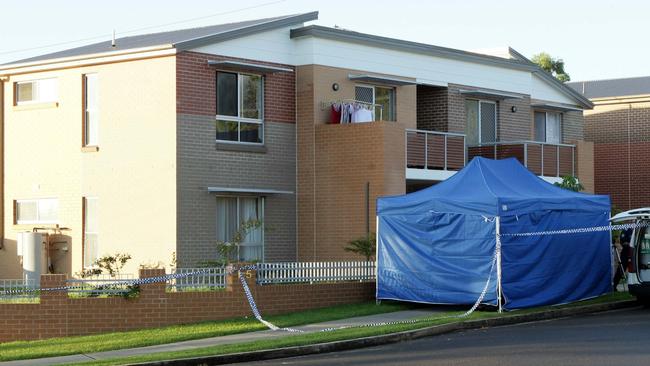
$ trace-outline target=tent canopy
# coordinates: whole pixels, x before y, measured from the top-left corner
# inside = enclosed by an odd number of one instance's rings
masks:
[[[482,303],[496,305],[500,297],[506,309],[564,303],[597,296],[609,291],[611,278],[610,238],[608,231],[561,235],[510,236],[508,234],[608,225],[610,206],[609,197],[577,193],[554,186],[535,176],[515,159],[495,160],[474,158],[466,167],[448,180],[417,192],[401,196],[379,198],[377,204],[378,225],[377,244],[377,298],[441,304],[473,304],[486,286],[487,279],[492,278]],[[496,250],[496,229],[498,224],[501,234],[500,266],[493,266]],[[497,289],[497,280],[501,282],[501,294]],[[497,268],[501,268],[501,277],[497,279]]]
[[[377,214],[382,215],[400,214],[430,210],[436,212],[468,214],[477,214],[489,216],[509,216],[545,210],[556,210],[569,209],[609,211],[609,196],[599,196],[570,191],[550,184],[536,176],[523,166],[514,158],[495,160],[476,157],[463,169],[445,181],[417,192],[401,196],[379,198],[377,205]]]

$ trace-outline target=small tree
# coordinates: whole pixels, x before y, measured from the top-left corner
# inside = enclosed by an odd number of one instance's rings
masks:
[[[539,66],[544,70],[551,74],[557,79],[561,82],[565,82],[570,81],[570,75],[564,71],[564,61],[559,58],[552,58],[549,54],[545,52],[540,53],[536,54],[531,58],[531,61]]]
[[[555,183],[553,184],[562,188],[577,192],[582,191],[584,188],[582,184],[580,183],[576,177],[567,175],[562,177],[562,182],[560,183]]]
[[[92,264],[90,268],[85,269],[79,273],[82,278],[91,277],[105,273],[109,274],[113,278],[119,275],[122,269],[128,261],[132,258],[130,254],[120,253],[116,253],[112,255],[105,255],[95,260]]]
[[[250,219],[241,223],[237,231],[233,235],[232,241],[217,241],[217,252],[219,256],[219,260],[215,261],[208,261],[204,262],[206,266],[224,265],[234,261],[239,261],[239,252],[242,243],[250,232],[259,228],[263,225],[262,221],[254,219]]]
[[[348,242],[348,246],[344,248],[346,251],[355,253],[361,255],[365,257],[367,261],[373,260],[375,254],[376,248],[376,240],[375,233],[370,233],[366,236]]]

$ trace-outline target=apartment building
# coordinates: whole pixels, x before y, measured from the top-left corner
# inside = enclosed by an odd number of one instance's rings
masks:
[[[21,278],[17,239],[20,232],[38,229],[52,232],[48,255],[54,272],[76,273],[102,254],[121,252],[133,255],[128,272],[143,264],[170,264],[174,255],[178,266],[189,267],[217,257],[216,242],[231,240],[242,221],[253,220],[262,223],[249,231],[238,255],[244,261],[302,261],[351,259],[354,255],[343,250],[347,242],[374,230],[376,197],[402,194],[449,178],[474,156],[497,158],[516,157],[536,174],[549,181],[558,181],[562,175],[574,175],[593,191],[593,146],[584,140],[582,111],[593,106],[587,98],[562,84],[510,48],[498,55],[469,52],[304,23],[317,19],[317,12],[116,39],[6,64],[0,66],[2,98],[2,248],[0,252],[0,278]]]
[[[584,130],[585,139],[594,143],[594,168],[595,192],[601,194],[610,194],[615,209],[624,210],[650,206],[650,190],[644,183],[650,181],[650,172],[647,158],[650,154],[650,77],[625,78],[574,82],[566,84],[584,95],[592,101],[594,108],[584,112],[585,125]]]

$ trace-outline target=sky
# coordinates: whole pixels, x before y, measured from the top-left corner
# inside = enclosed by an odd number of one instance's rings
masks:
[[[319,19],[311,24],[340,27],[356,31],[465,50],[487,49],[510,46],[527,56],[543,51],[565,60],[565,69],[574,81],[592,80],[650,75],[650,49],[647,45],[649,1],[633,0],[606,1],[602,0],[527,1],[523,0],[488,1],[470,0],[445,1],[385,0],[366,1],[248,0],[227,1],[215,0],[107,0],[101,1],[59,0],[55,1],[19,0],[2,0],[0,23],[0,63],[110,39],[114,28],[116,37],[225,23],[319,10]]]

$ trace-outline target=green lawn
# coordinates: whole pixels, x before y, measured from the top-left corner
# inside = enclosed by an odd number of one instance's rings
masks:
[[[423,328],[430,326],[462,321],[484,319],[537,312],[553,308],[561,308],[579,306],[624,300],[630,300],[634,298],[626,293],[614,293],[594,299],[555,307],[545,307],[500,314],[494,311],[477,311],[467,318],[461,319],[448,317],[452,315],[458,315],[464,313],[461,311],[442,314],[436,319],[429,319],[413,324],[402,324],[368,328],[352,328],[329,332],[291,335],[285,337],[238,344],[215,346],[190,350],[158,353],[153,354],[79,363],[73,365],[119,365],[142,362],[147,362],[174,359],[206,356],[271,349],[283,347],[297,346],[351,339],[392,333]]]
[[[83,336],[56,338],[34,341],[21,341],[4,343],[0,343],[0,361],[38,358],[139,347],[233,334],[267,329],[255,319],[250,317],[226,320],[132,331]],[[373,301],[368,303],[345,305],[267,317],[270,322],[282,327],[294,326],[360,316],[397,311],[412,308],[412,305],[389,302],[385,302],[378,306]]]

